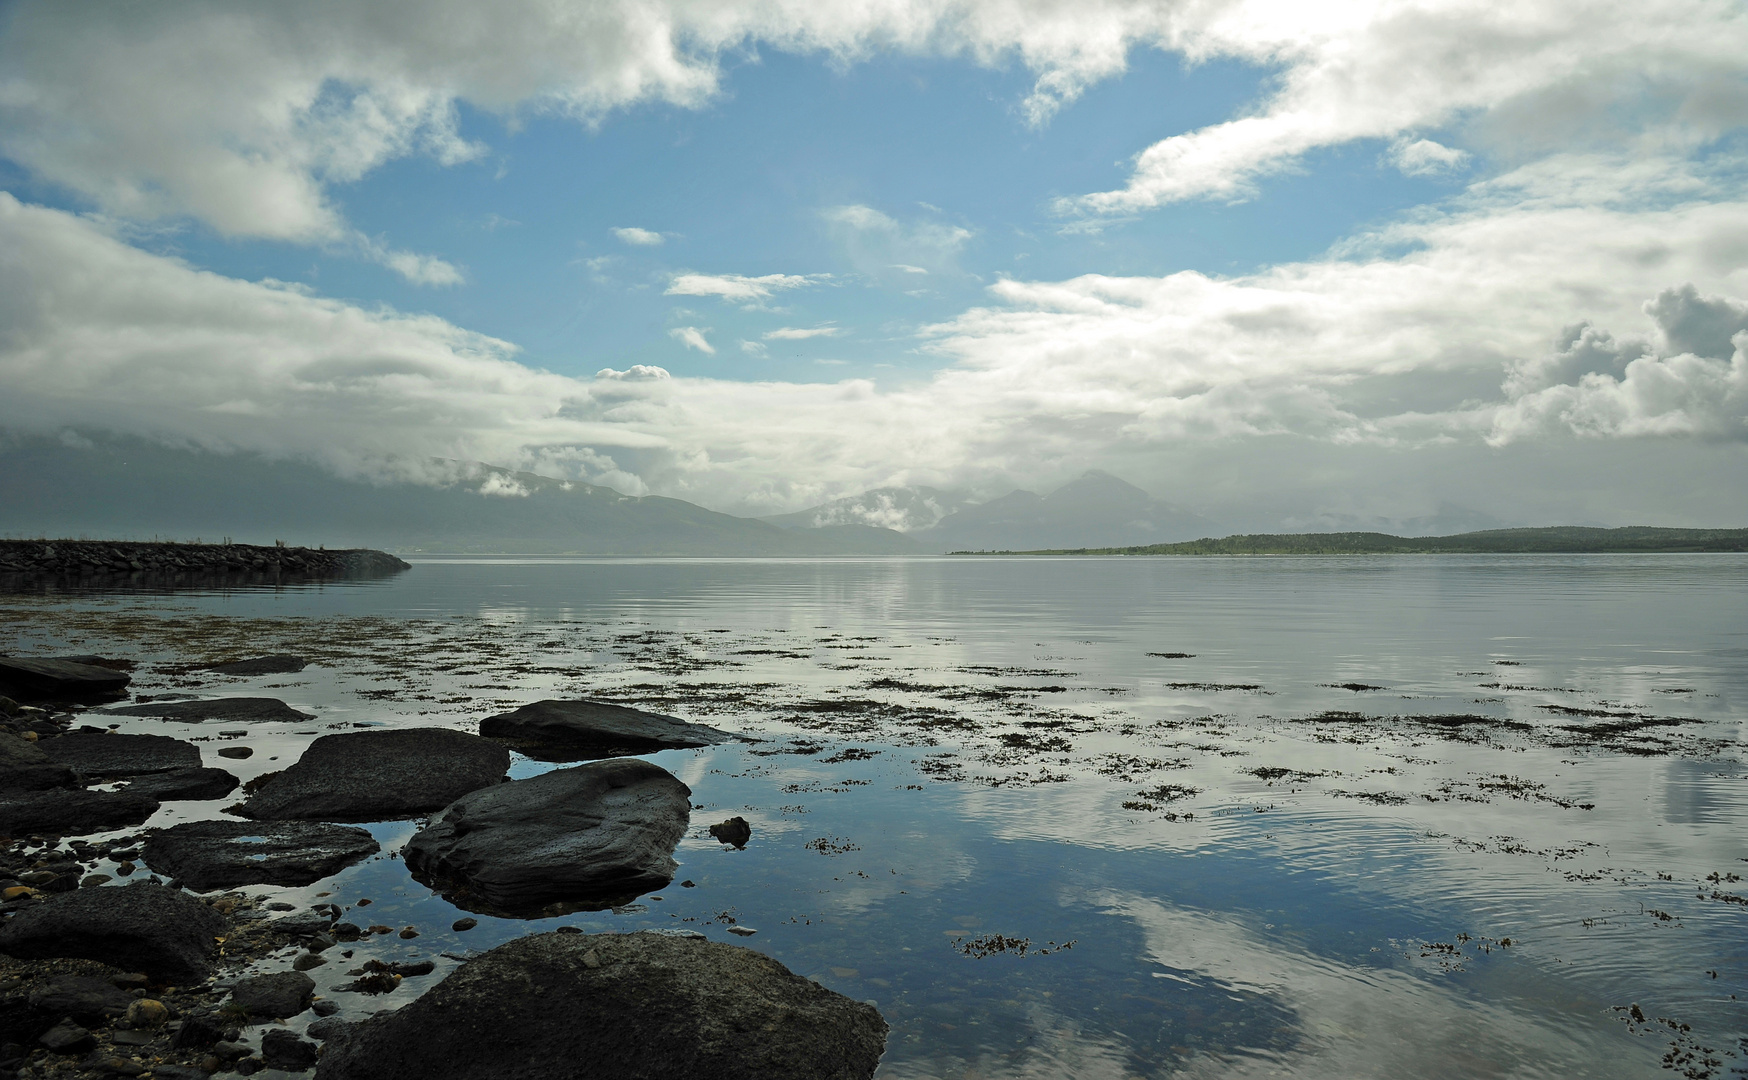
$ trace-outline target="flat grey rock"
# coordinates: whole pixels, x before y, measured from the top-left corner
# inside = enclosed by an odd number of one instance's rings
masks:
[[[314,980],[302,972],[291,971],[241,978],[233,985],[231,1001],[253,1016],[280,1019],[295,1016],[309,1007],[315,990]]]
[[[37,791],[0,793],[0,835],[14,838],[35,835],[76,835],[142,824],[159,808],[159,800],[147,794],[128,790],[111,792],[76,789],[50,789]]]
[[[135,998],[105,980],[86,976],[61,975],[53,977],[29,992],[29,1002],[33,1008],[60,1018],[70,1017],[81,1024],[102,1024],[106,1018],[123,1014]]]
[[[287,674],[301,672],[307,663],[303,657],[289,654],[274,654],[207,665],[202,669],[221,674],[240,676],[250,676],[274,674]]]
[[[79,780],[71,767],[51,759],[37,743],[13,735],[0,733],[0,792],[18,792],[79,787]]]
[[[469,910],[517,915],[543,915],[552,904],[566,910],[612,907],[669,882],[677,866],[671,855],[689,822],[691,789],[665,770],[642,759],[615,759],[551,772],[535,777],[478,791],[454,801],[408,842],[402,855],[416,877],[449,890],[452,901]]]
[[[100,712],[111,715],[142,716],[187,722],[202,722],[208,720],[232,722],[297,722],[315,719],[315,715],[295,710],[279,699],[255,697],[230,697],[202,700],[160,701],[105,709]]]
[[[748,949],[714,942],[644,933],[587,935],[549,933],[519,939],[472,959],[412,1003],[330,1033],[317,1068],[316,1080],[370,1080],[406,1076],[443,1080],[509,1075],[504,1064],[513,1061],[516,1080],[672,1080],[677,1077],[708,1077],[714,1080],[865,1080],[874,1074],[889,1027],[876,1010],[797,976],[776,960]]]
[[[96,701],[111,698],[123,692],[132,679],[127,673],[80,661],[98,659],[93,657],[52,658],[0,657],[0,694],[22,701],[41,700]]]
[[[443,728],[411,728],[354,732],[323,736],[313,741],[296,763],[272,777],[236,811],[256,820],[291,819],[354,822],[404,819],[438,811],[464,794],[502,782],[509,765],[509,752],[490,740]]]
[[[41,751],[51,759],[72,767],[89,782],[110,780],[201,766],[201,751],[191,743],[164,735],[110,733],[106,734],[72,733],[39,741]]]
[[[503,741],[528,756],[547,761],[572,761],[647,753],[665,749],[692,748],[732,741],[735,737],[717,729],[668,716],[592,700],[542,700],[481,721],[480,735]]]
[[[215,938],[226,932],[226,920],[196,899],[162,886],[144,882],[122,887],[90,888],[54,895],[18,912],[0,928],[0,952],[22,959],[69,957],[97,960],[126,971],[142,971],[156,981],[186,986],[210,975],[210,960],[217,948]]]
[[[368,831],[360,828],[305,821],[244,822],[214,820],[182,823],[152,834],[143,848],[142,860],[155,872],[180,881],[189,889],[199,892],[262,884],[288,886],[305,886],[376,853],[381,847]]]
[[[178,769],[136,777],[129,782],[125,790],[154,798],[161,801],[204,801],[222,798],[236,789],[240,782],[235,775],[223,769],[206,767]]]

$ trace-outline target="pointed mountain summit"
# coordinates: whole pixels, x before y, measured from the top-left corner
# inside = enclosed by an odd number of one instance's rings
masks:
[[[982,504],[967,506],[941,520],[936,526],[909,534],[931,550],[1024,550],[1135,545],[1189,540],[1217,533],[1216,523],[1156,497],[1108,473],[1093,470],[1043,497],[1022,489]]]
[[[843,498],[788,514],[765,516],[758,519],[785,528],[827,528],[843,526],[862,526],[889,529],[907,533],[932,527],[945,517],[970,504],[968,493],[961,491],[947,491],[925,486],[873,488],[859,495]]]

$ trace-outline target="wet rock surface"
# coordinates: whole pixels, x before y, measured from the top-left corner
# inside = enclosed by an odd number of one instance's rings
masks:
[[[691,790],[666,770],[640,759],[616,759],[570,768],[474,792],[455,801],[410,840],[403,852],[408,867],[417,877],[453,891],[455,903],[471,910],[531,915],[555,905],[570,909],[611,906],[668,883],[678,865],[671,856],[689,821]]]
[[[247,977],[239,980],[232,987],[232,1003],[252,1016],[279,1019],[295,1016],[308,1008],[313,999],[315,984],[311,977],[298,970]]]
[[[203,700],[158,701],[101,710],[107,715],[156,717],[161,719],[195,723],[211,720],[230,722],[295,722],[313,720],[315,716],[292,708],[283,701],[275,698],[229,697]]]
[[[20,737],[6,734],[0,736],[0,792],[37,791],[56,788],[78,787],[78,778],[69,766],[51,759],[36,743]]]
[[[71,767],[89,782],[101,781],[201,766],[200,750],[191,743],[168,736],[144,734],[99,734],[74,732],[51,739],[40,740],[39,747],[48,758]]]
[[[509,766],[509,752],[490,740],[443,728],[411,728],[328,735],[314,740],[295,764],[268,779],[237,811],[244,816],[258,820],[283,819],[346,821],[377,821],[419,816],[442,808],[467,793],[501,782]]]
[[[288,674],[301,672],[308,664],[304,657],[291,654],[274,654],[264,656],[205,665],[204,670],[220,674],[239,676],[252,676],[274,674]]]
[[[201,767],[176,769],[134,778],[128,784],[124,791],[163,801],[190,801],[219,799],[228,795],[240,785],[237,777],[224,769]]]
[[[502,741],[528,756],[547,761],[571,761],[646,753],[666,749],[694,748],[733,741],[734,736],[714,728],[668,716],[592,700],[542,700],[481,721],[480,735]]]
[[[527,1080],[592,1077],[638,1080],[687,1076],[734,1080],[849,1080],[873,1076],[889,1028],[876,1010],[803,979],[763,953],[704,940],[646,932],[622,935],[546,934],[523,938],[475,958],[411,1004],[332,1033],[316,1071],[317,1080],[343,1080],[412,1075],[442,1080],[500,1075],[505,1061],[517,1061],[516,1075]]]
[[[74,789],[0,793],[0,836],[16,837],[30,835],[74,835],[141,824],[159,809],[159,800],[145,793],[125,790],[117,792]]]
[[[88,662],[100,658],[92,657],[63,658],[0,657],[0,693],[21,701],[102,701],[121,695],[131,680],[128,673]]]
[[[242,822],[226,821],[197,821],[177,825],[153,834],[144,847],[143,858],[148,867],[198,892],[257,884],[296,886],[309,884],[378,852],[378,843],[365,829],[307,821]]]
[[[148,882],[126,886],[83,889],[47,898],[16,913],[0,930],[0,952],[23,959],[70,957],[95,960],[147,974],[150,978],[175,984],[201,981],[210,973],[217,937],[223,935],[227,924],[213,909],[186,894]]]

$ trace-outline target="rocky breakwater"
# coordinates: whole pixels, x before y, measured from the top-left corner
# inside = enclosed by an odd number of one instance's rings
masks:
[[[68,540],[0,540],[0,580],[16,587],[59,582],[89,585],[194,586],[213,584],[264,584],[299,580],[371,578],[389,576],[410,568],[409,564],[384,552],[368,549],[333,549],[235,544]]]
[[[432,1080],[462,1080],[512,1074],[525,1080],[596,1078],[619,1080],[669,1080],[674,1077],[709,1077],[715,1080],[863,1080],[873,1076],[889,1027],[873,1006],[851,1000],[794,974],[776,960],[749,949],[707,941],[696,933],[568,934],[556,932],[522,938],[474,958],[412,1004],[333,1031],[317,1066],[316,1080],[416,1076]]]

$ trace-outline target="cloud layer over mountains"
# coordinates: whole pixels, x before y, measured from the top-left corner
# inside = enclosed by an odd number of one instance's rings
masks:
[[[475,459],[771,513],[890,483],[976,484],[1170,454],[1185,445],[1270,440],[1390,451],[1603,439],[1748,442],[1748,190],[1739,133],[1748,119],[1748,11],[1730,2],[1350,5],[1004,2],[502,4],[306,3],[250,6],[27,4],[10,11],[0,47],[0,151],[89,202],[90,216],[0,198],[0,425],[23,431],[96,430],[320,461],[347,475],[425,476],[431,457]],[[487,150],[459,134],[459,104],[509,115],[554,112],[595,124],[640,101],[695,106],[719,92],[724,64],[761,48],[830,56],[846,64],[881,49],[1025,66],[1034,90],[1016,105],[1036,123],[1074,123],[1061,108],[1147,47],[1272,69],[1272,88],[1248,112],[1140,148],[1124,188],[1063,196],[1064,221],[1138,213],[1172,200],[1240,198],[1318,149],[1369,139],[1404,172],[1438,172],[1479,154],[1503,165],[1456,197],[1350,238],[1323,257],[1223,279],[1202,274],[996,281],[985,303],[911,335],[940,368],[907,384],[746,382],[671,376],[649,365],[585,379],[522,364],[516,346],[441,320],[326,298],[286,284],[228,279],[129,245],[134,224],[191,217],[221,232],[354,250],[419,283],[449,285],[464,275],[443,259],[358,234],[331,189],[410,154],[456,164]],[[669,293],[757,304],[821,281],[801,274],[676,275]],[[689,346],[714,352],[704,327],[686,327]]]

